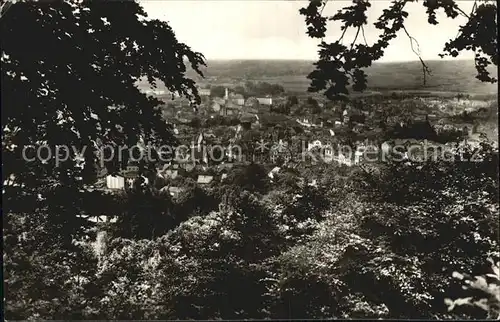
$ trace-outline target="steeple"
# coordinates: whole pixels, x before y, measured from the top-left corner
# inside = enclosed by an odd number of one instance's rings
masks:
[[[228,89],[226,86],[225,91],[225,97],[224,97],[226,101],[230,98],[229,97]]]

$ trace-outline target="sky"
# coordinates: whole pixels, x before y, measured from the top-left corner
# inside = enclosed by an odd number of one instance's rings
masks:
[[[174,30],[179,41],[184,42],[194,50],[202,53],[208,59],[288,59],[311,60],[317,59],[317,44],[321,41],[307,37],[304,16],[299,15],[299,9],[307,5],[307,1],[275,0],[139,0],[150,18],[167,21]],[[441,9],[437,15],[438,25],[434,26],[427,23],[426,9],[421,2],[407,4],[406,9],[409,13],[405,25],[410,34],[418,41],[421,57],[425,60],[440,59],[438,55],[446,42],[457,35],[458,27],[467,20],[461,16],[454,19],[447,18]],[[390,45],[381,61],[409,61],[419,59],[412,51],[409,39],[402,30],[396,39],[392,40]],[[372,25],[391,1],[384,0],[372,0],[372,7],[368,9],[368,24],[365,28],[365,40],[370,45],[377,39],[380,32]],[[339,9],[352,3],[351,1],[331,0],[323,12],[324,15],[333,14]],[[340,29],[334,24],[330,24],[325,41],[334,41],[340,37]],[[473,1],[459,1],[459,6],[466,12],[471,12]],[[344,37],[345,41],[353,42],[356,30],[350,30]],[[458,58],[471,58],[474,54],[462,55]],[[358,37],[358,42],[364,42],[363,37]]]

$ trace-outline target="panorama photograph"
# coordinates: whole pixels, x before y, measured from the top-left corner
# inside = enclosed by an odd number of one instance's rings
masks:
[[[497,1],[485,0],[135,0],[69,0],[38,1],[2,0],[0,9],[3,261],[3,317],[7,320],[274,320],[351,319],[500,320],[500,300]]]

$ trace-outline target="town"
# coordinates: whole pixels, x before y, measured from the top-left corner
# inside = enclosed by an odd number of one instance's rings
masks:
[[[439,158],[444,153],[466,145],[476,147],[488,137],[479,130],[479,121],[487,119],[491,116],[491,102],[483,100],[473,100],[457,95],[443,99],[414,97],[394,94],[361,98],[350,102],[330,102],[318,100],[306,95],[288,95],[281,85],[262,82],[248,82],[244,85],[231,88],[219,86],[198,89],[201,100],[201,104],[157,90],[145,92],[164,100],[165,104],[161,108],[165,122],[170,124],[178,141],[185,149],[171,150],[169,155],[154,161],[155,171],[145,171],[147,160],[136,160],[114,175],[101,172],[97,185],[111,192],[131,188],[137,179],[147,185],[165,185],[159,189],[168,190],[172,196],[176,196],[183,190],[170,182],[179,182],[181,177],[192,178],[200,187],[209,188],[224,180],[232,168],[256,162],[267,170],[270,181],[278,170],[313,167],[319,162],[339,166],[350,167],[367,163],[374,166],[386,160],[380,156],[392,153],[397,145],[402,147],[403,160],[421,160],[429,155],[424,148],[416,149],[410,147],[428,145],[427,149],[440,149]],[[342,147],[349,147],[347,152],[342,151]]]

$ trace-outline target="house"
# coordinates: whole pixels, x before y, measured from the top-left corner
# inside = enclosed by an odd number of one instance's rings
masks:
[[[108,175],[106,178],[106,185],[108,189],[118,190],[120,189],[124,189],[125,185],[125,178],[122,176],[116,176]]]
[[[127,176],[117,175],[119,176],[108,175],[106,178],[106,185],[108,189],[117,190],[125,189],[125,185],[126,186],[130,188],[132,187],[136,179],[142,179],[142,185],[147,185],[149,184],[149,180],[147,177],[143,176]]]
[[[139,172],[139,167],[138,165],[130,164],[128,165],[127,165],[125,169],[122,170],[123,173],[130,173]]]
[[[226,101],[230,101],[235,104],[239,106],[243,106],[245,104],[245,100],[243,96],[244,95],[238,94],[234,94],[232,93],[227,97]]]
[[[199,175],[197,179],[197,183],[201,185],[205,185],[211,183],[213,180],[213,176],[205,175]]]
[[[224,106],[231,109],[234,109],[238,107],[244,106],[245,102],[243,95],[230,93],[229,92],[228,88],[225,88],[225,94],[223,98],[214,98],[213,100],[212,109],[213,109],[217,112],[219,109],[219,105],[221,108],[221,110]],[[230,115],[233,114],[232,112]],[[225,112],[224,115],[226,114]]]
[[[257,100],[260,105],[264,105],[269,106],[273,104],[273,102],[272,97],[264,97],[262,98],[257,98]]]
[[[313,125],[310,122],[307,118],[303,118],[302,120],[296,119],[296,122],[303,126],[307,127],[311,127]]]
[[[221,106],[220,115],[223,116],[238,116],[240,110],[232,106],[223,106],[222,108]]]
[[[131,168],[127,167],[127,169],[120,171],[120,175],[127,179],[137,179],[135,178],[139,177],[139,172],[138,167],[132,166]]]
[[[149,185],[149,180],[147,177],[143,176],[139,176],[134,178],[132,177],[126,178],[127,187],[132,188],[136,180],[141,180],[141,186],[144,186],[142,187]]]
[[[339,153],[337,157],[334,158],[334,160],[338,162],[339,164],[348,165],[346,166],[351,166],[353,165],[353,161],[350,154],[344,155],[343,153]]]
[[[242,106],[243,106],[245,102],[245,100],[242,96],[242,98],[237,98],[232,101],[237,105]]]
[[[221,106],[220,113],[220,115],[225,116],[230,116],[234,115],[235,116],[239,115],[240,111],[241,111],[241,107],[231,102],[226,102],[225,104]]]
[[[345,109],[342,114],[342,119],[344,123],[348,123],[350,119],[350,111],[347,109]]]
[[[308,152],[314,149],[319,149],[320,151],[320,157],[323,158],[323,161],[328,162],[330,162],[334,160],[334,151],[333,147],[329,144],[324,144],[319,140],[315,140],[311,142],[308,142],[307,148]]]
[[[334,160],[334,151],[332,146],[330,145],[325,145],[323,146],[322,146],[324,161],[326,162],[330,162]]]
[[[322,121],[318,123],[316,123],[312,120],[308,118],[303,118],[302,120],[296,119],[296,122],[303,126],[308,127],[323,127],[323,125],[324,125]]]

